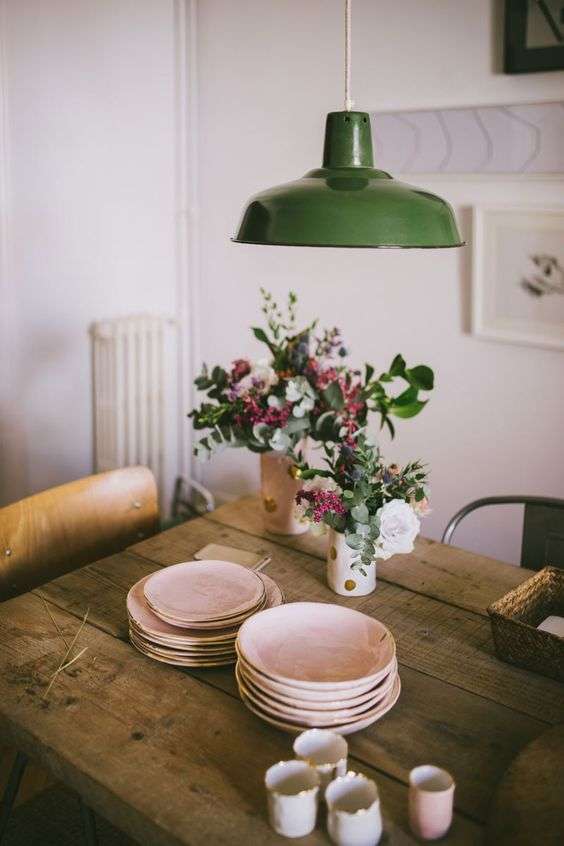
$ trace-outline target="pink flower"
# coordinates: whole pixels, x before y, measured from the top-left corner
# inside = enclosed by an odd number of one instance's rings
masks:
[[[333,383],[335,381],[339,380],[339,375],[336,369],[332,367],[330,367],[318,373],[317,382],[317,387],[319,390],[323,390],[327,388],[329,384]]]
[[[262,423],[274,428],[283,428],[287,422],[291,412],[291,408],[290,404],[286,404],[281,409],[269,406],[265,407],[259,403],[255,397],[248,395],[243,398],[244,410],[242,414],[237,416],[236,423],[239,425],[249,424],[253,426],[257,424]]]
[[[426,496],[421,499],[422,500],[416,501],[414,497],[410,500],[410,504],[413,509],[418,516],[423,517],[427,516],[431,513],[431,509],[430,504]]]
[[[331,512],[339,515],[343,515],[347,512],[340,497],[335,491],[327,490],[305,490],[301,489],[296,496],[296,501],[299,506],[304,500],[312,510],[312,520],[317,523],[322,522],[323,517],[326,513]]]
[[[239,382],[242,378],[251,372],[251,366],[249,361],[245,359],[236,359],[232,364],[231,375],[231,379],[233,383]]]

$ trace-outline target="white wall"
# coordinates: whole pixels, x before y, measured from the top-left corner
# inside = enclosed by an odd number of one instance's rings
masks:
[[[438,390],[422,416],[399,425],[397,442],[388,452],[396,458],[422,457],[431,464],[434,513],[425,524],[426,535],[439,536],[449,516],[466,501],[482,495],[519,492],[564,496],[562,353],[479,341],[467,333],[470,290],[470,251],[350,251],[242,246],[229,243],[245,200],[257,190],[294,178],[320,163],[325,112],[342,107],[342,0],[243,0],[207,0],[199,3],[199,21],[202,357],[209,362],[227,362],[239,355],[256,355],[259,349],[246,328],[258,317],[258,285],[264,284],[282,298],[290,286],[299,293],[304,321],[318,314],[323,322],[339,324],[350,343],[356,364],[368,359],[384,366],[400,350],[413,362],[428,362],[436,369]],[[561,98],[564,91],[562,72],[508,77],[500,73],[501,4],[452,0],[355,0],[353,11],[353,94],[357,108],[369,110],[537,101]],[[476,202],[563,202],[562,181],[434,178],[418,180],[454,203],[467,238],[471,238],[468,209]],[[458,543],[510,560],[518,560],[520,522],[517,514],[497,511],[493,517],[472,518],[458,536]],[[257,458],[240,452],[223,454],[204,470],[204,480],[226,497],[257,487]]]
[[[5,108],[3,172],[9,184],[3,199],[4,255],[0,315],[1,393],[0,502],[12,501],[24,495],[92,472],[91,385],[88,327],[92,320],[141,312],[174,315],[176,307],[175,62],[174,2],[153,0],[2,0],[3,100]],[[169,475],[176,470],[176,440],[172,437]]]

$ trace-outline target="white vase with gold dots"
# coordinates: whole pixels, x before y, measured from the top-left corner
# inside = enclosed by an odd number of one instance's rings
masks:
[[[295,498],[302,485],[298,470],[291,459],[283,453],[274,452],[261,453],[261,503],[265,530],[270,533],[286,535],[297,535],[306,532],[309,528],[308,524],[299,520],[295,514]]]
[[[376,561],[363,568],[365,575],[356,567],[352,569],[352,563],[358,554],[346,544],[345,535],[330,528],[328,535],[327,562],[327,581],[330,588],[336,593],[343,596],[359,596],[368,595],[376,589]]]

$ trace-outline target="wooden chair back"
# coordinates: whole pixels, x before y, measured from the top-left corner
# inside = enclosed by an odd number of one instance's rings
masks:
[[[453,534],[460,521],[472,511],[486,506],[504,504],[520,504],[525,505],[520,565],[533,570],[539,570],[548,565],[564,568],[564,500],[537,496],[510,496],[488,497],[473,501],[458,511],[449,521],[442,538],[443,543],[451,543]]]
[[[139,466],[115,470],[87,477],[41,492],[0,509],[0,602],[48,582],[65,573],[118,551],[155,533],[158,528],[158,509],[156,483],[149,468]]]

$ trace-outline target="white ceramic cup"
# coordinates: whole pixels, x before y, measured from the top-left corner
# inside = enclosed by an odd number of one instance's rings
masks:
[[[316,769],[320,777],[321,788],[323,794],[328,784],[336,777],[345,775],[347,771],[348,744],[342,736],[331,730],[314,728],[301,733],[294,742],[293,747],[296,758],[304,760]]]
[[[350,772],[345,775],[336,778],[328,785],[325,795],[328,809],[327,826],[332,842],[338,846],[374,846],[379,842],[382,832],[382,819],[378,791],[375,782],[360,774]]]
[[[314,829],[316,822],[320,779],[317,771],[306,762],[299,760],[279,761],[268,769],[265,775],[265,784],[267,792],[270,824],[278,834],[293,838],[307,835]]]
[[[409,817],[411,829],[416,836],[426,840],[433,840],[444,836],[449,829],[452,821],[455,783],[451,775],[445,770],[432,765],[422,765],[411,770],[409,777]]]

